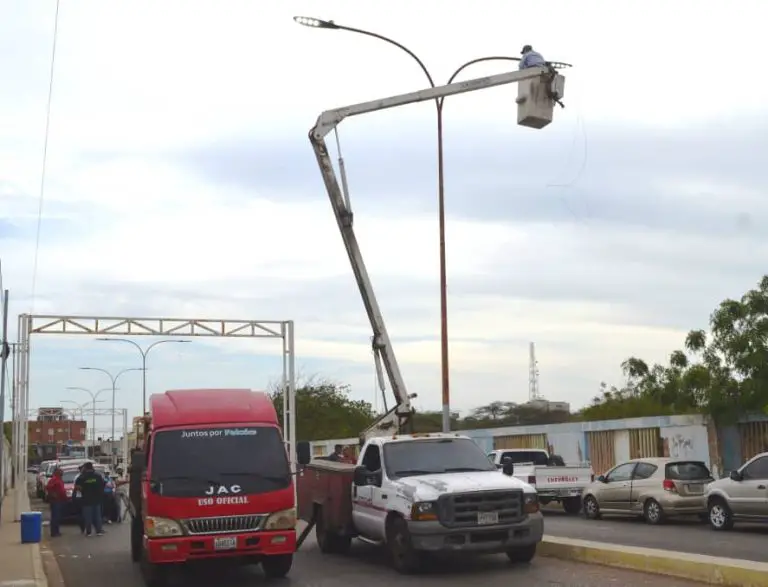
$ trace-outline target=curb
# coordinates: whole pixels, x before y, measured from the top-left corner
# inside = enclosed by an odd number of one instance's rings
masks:
[[[45,580],[37,583],[38,587],[65,587],[65,583],[58,562],[54,553],[46,542],[40,549],[41,561],[42,567],[44,572]]]
[[[42,546],[42,542],[33,546],[32,552],[33,572],[34,582],[37,587],[49,587],[48,579],[46,574],[41,551]],[[20,511],[24,512],[32,510],[29,496],[26,485],[17,489],[18,493],[16,499],[20,501]]]
[[[768,587],[768,563],[661,550],[549,536],[545,536],[537,551],[540,556],[620,568],[696,581],[706,584],[733,587]]]

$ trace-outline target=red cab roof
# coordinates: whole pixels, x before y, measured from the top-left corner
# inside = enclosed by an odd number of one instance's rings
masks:
[[[272,401],[266,393],[243,389],[191,389],[189,390],[171,390],[161,394],[153,394],[150,399],[152,425],[156,428],[176,426],[188,426],[226,424],[267,424],[278,425],[277,414],[274,408]]]

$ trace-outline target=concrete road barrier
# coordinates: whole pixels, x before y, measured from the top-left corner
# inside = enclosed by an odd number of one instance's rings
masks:
[[[558,537],[546,536],[536,552],[541,556],[550,557],[639,571],[701,582],[706,584],[739,587],[768,587],[768,563],[726,558],[620,545]]]

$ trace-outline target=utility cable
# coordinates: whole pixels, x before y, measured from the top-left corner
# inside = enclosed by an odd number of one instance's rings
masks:
[[[48,91],[42,160],[36,234],[33,268],[31,291],[31,313],[34,313],[34,308],[36,293],[37,278],[42,218],[44,202],[50,128],[51,114],[51,108],[53,92],[55,66],[57,47],[59,18],[60,0],[57,0],[55,10],[53,36],[51,56],[50,62]]]

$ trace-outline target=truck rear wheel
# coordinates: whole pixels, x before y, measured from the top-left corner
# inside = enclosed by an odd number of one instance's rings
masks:
[[[293,554],[284,554],[282,555],[275,555],[266,557],[262,559],[261,564],[264,573],[267,578],[273,579],[285,577],[289,572],[292,566],[293,558]]]
[[[349,551],[351,544],[351,537],[339,534],[326,527],[321,507],[316,514],[316,522],[315,529],[317,542],[322,553],[329,554],[343,554]]]
[[[564,510],[567,514],[575,515],[580,513],[582,507],[581,498],[579,497],[570,497],[563,499],[562,505]]]
[[[399,517],[394,517],[389,523],[387,529],[387,546],[389,550],[395,570],[402,574],[413,574],[419,572],[422,566],[419,554],[413,547],[409,531],[405,520]]]
[[[131,545],[131,558],[134,563],[140,561],[142,556],[143,528],[142,521],[138,518],[133,518],[131,522],[131,533],[130,537]]]

